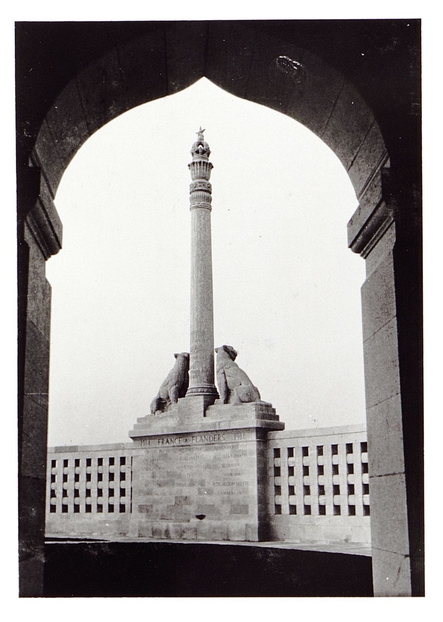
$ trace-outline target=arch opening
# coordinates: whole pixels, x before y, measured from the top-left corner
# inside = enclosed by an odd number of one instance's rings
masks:
[[[150,400],[171,363],[173,352],[189,348],[189,261],[188,162],[193,133],[203,122],[213,154],[213,255],[215,291],[215,343],[233,343],[265,399],[272,402],[289,430],[364,422],[362,346],[359,289],[364,277],[362,261],[347,250],[345,225],[356,206],[355,194],[344,167],[317,136],[289,117],[230,95],[204,78],[185,91],[131,110],[97,132],[80,150],[63,176],[56,199],[65,227],[64,253],[48,262],[48,277],[54,288],[53,301],[49,444],[122,442],[136,417],[147,414]]]

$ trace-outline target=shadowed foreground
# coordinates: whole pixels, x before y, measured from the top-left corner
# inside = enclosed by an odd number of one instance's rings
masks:
[[[370,556],[247,545],[159,542],[64,542],[47,542],[45,549],[44,597],[51,597],[288,597],[292,596],[309,597],[319,596],[332,597],[373,596],[371,560]]]

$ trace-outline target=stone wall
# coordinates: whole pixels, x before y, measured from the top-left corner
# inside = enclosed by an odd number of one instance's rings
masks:
[[[128,533],[132,506],[132,493],[133,461],[137,452],[132,443],[123,444],[58,447],[48,449],[46,509],[46,536],[89,537],[96,538],[118,536],[123,536]]]
[[[272,540],[305,543],[356,542],[369,544],[371,540],[370,531],[370,517],[368,458],[366,431],[357,425],[342,427],[278,432],[268,434],[268,507]]]
[[[270,540],[304,543],[351,542],[370,543],[368,458],[366,432],[361,426],[348,426],[326,429],[270,432],[266,443],[267,459],[266,505]],[[136,465],[146,462],[150,454],[148,450],[130,443],[109,445],[75,446],[49,448],[47,469],[46,534],[50,537],[76,537],[109,538],[131,535],[131,523],[137,518],[133,505],[133,483],[137,478]]]

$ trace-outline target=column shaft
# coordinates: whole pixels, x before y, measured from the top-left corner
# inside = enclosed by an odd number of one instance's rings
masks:
[[[190,369],[190,392],[195,394],[200,391],[204,393],[208,390],[213,394],[214,384],[214,343],[213,310],[212,260],[211,237],[211,211],[206,208],[193,208],[191,212],[191,310],[190,343],[191,364]]]

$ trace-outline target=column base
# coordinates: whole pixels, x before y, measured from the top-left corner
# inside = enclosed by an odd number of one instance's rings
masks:
[[[284,423],[280,422],[279,418],[271,404],[266,402],[257,402],[235,405],[212,404],[208,402],[208,396],[192,395],[180,399],[165,413],[138,418],[133,428],[129,433],[130,438],[135,441],[151,435],[189,432],[216,429],[235,429],[239,427],[255,427],[273,431],[285,429]]]
[[[184,399],[186,400],[188,405],[190,405],[191,410],[197,409],[198,410],[203,409],[202,416],[205,416],[205,412],[208,407],[214,404],[214,402],[220,397],[215,386],[197,386],[189,388]]]

